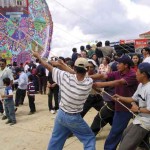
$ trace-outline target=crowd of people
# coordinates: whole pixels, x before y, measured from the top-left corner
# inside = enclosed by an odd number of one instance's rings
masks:
[[[108,123],[111,125],[111,130],[105,142],[104,147],[105,150],[115,150],[119,146],[119,150],[133,150],[140,146],[144,139],[149,135],[150,125],[150,95],[149,91],[150,81],[150,48],[146,47],[141,50],[142,56],[138,54],[133,54],[129,56],[126,54],[118,55],[110,45],[110,41],[106,41],[104,46],[102,46],[102,42],[98,42],[94,48],[89,45],[80,47],[80,52],[75,48],[72,49],[72,56],[67,58],[61,57],[53,57],[46,63],[37,52],[33,52],[33,55],[36,59],[36,61],[27,62],[18,66],[15,61],[11,66],[7,67],[6,60],[1,58],[0,65],[1,69],[0,74],[0,90],[1,94],[0,111],[3,115],[2,119],[7,119],[6,124],[14,125],[16,122],[15,112],[19,105],[23,105],[26,94],[26,92],[29,100],[30,116],[36,112],[35,99],[35,94],[46,94],[48,91],[48,106],[49,110],[52,114],[57,113],[51,139],[48,146],[48,150],[62,150],[66,139],[72,135],[76,136],[83,144],[85,150],[95,150],[96,136],[103,127]],[[92,107],[96,109],[97,113],[93,120],[90,128],[83,118]],[[145,149],[150,149],[150,145],[145,142]],[[13,100],[13,94],[12,90],[16,90],[15,97],[14,103]],[[132,123],[128,126],[129,121],[133,118]]]

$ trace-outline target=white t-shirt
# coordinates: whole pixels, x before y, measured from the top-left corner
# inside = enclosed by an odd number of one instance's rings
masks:
[[[139,107],[144,108],[145,108],[150,111],[150,82],[147,83],[143,85],[144,84],[140,83],[136,91],[132,97],[135,101],[139,103]],[[145,129],[150,130],[150,114],[143,113],[139,113],[135,119],[133,120],[133,124],[140,124],[142,128],[143,127]]]
[[[147,57],[142,61],[145,62],[146,62],[150,63],[150,56],[148,57]]]

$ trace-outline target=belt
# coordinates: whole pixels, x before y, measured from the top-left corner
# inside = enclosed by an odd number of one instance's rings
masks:
[[[63,111],[65,110],[60,109],[60,110],[69,115],[75,115],[80,114],[80,112],[76,113],[70,113]]]

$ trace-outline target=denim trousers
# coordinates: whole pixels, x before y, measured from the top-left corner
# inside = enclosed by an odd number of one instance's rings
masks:
[[[116,111],[114,115],[113,120],[112,127],[108,136],[105,142],[104,149],[105,150],[116,150],[117,146],[119,143],[121,139],[124,129],[127,127],[128,123],[132,117],[133,116],[130,112],[126,112]]]
[[[5,100],[4,103],[4,107],[6,115],[8,119],[9,120],[15,123],[16,121],[15,113],[14,102],[13,100]]]
[[[81,113],[71,114],[67,113],[60,109],[59,110],[56,118],[55,121],[54,129],[53,130],[51,139],[48,146],[48,150],[62,150],[65,142],[69,135],[72,133],[82,142],[84,146],[84,150],[95,150],[95,145],[96,141],[94,133],[92,131],[88,125],[83,119],[80,114]]]

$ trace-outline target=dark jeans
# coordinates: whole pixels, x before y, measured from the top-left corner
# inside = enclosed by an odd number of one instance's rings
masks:
[[[35,112],[36,110],[34,100],[35,102],[35,96],[32,96],[28,95],[29,102],[30,112]]]
[[[19,104],[22,104],[23,106],[25,95],[26,97],[26,90],[20,89],[18,88],[16,92],[15,102],[15,106],[19,106]]]
[[[4,109],[3,110],[3,105],[0,99],[0,113],[3,113]]]
[[[15,123],[16,123],[15,111],[14,106],[14,101],[12,100],[5,100],[4,102],[5,112],[8,119],[9,120]]]
[[[48,104],[49,110],[53,110],[51,109],[58,110],[59,109],[59,105],[58,98],[59,88],[57,84],[55,87],[49,89],[48,98]],[[55,107],[53,107],[52,103],[53,97],[54,96]]]
[[[46,90],[47,82],[47,77],[46,76],[43,76],[38,78],[39,80],[39,91],[42,95],[43,93],[44,91],[44,94],[46,94]]]
[[[83,109],[84,110],[80,113],[83,118],[87,112],[93,107],[94,108],[98,111],[100,110],[103,105],[104,105],[102,96],[98,94],[93,95],[91,94],[90,94],[87,99],[84,105]]]
[[[34,75],[33,76],[33,81],[35,88],[36,93],[38,90],[39,92],[39,81],[38,76]]]
[[[119,111],[115,111],[113,119],[112,127],[108,136],[105,142],[104,146],[104,150],[116,150],[117,146],[118,145],[120,141],[125,128],[127,127],[128,123],[132,117],[133,117],[131,113],[127,111],[128,112]]]
[[[114,113],[114,102],[110,101],[111,102],[107,102],[100,110],[95,117],[92,123],[91,128],[95,135],[99,134],[98,133],[101,129],[102,128],[108,123],[111,125],[112,125]]]

